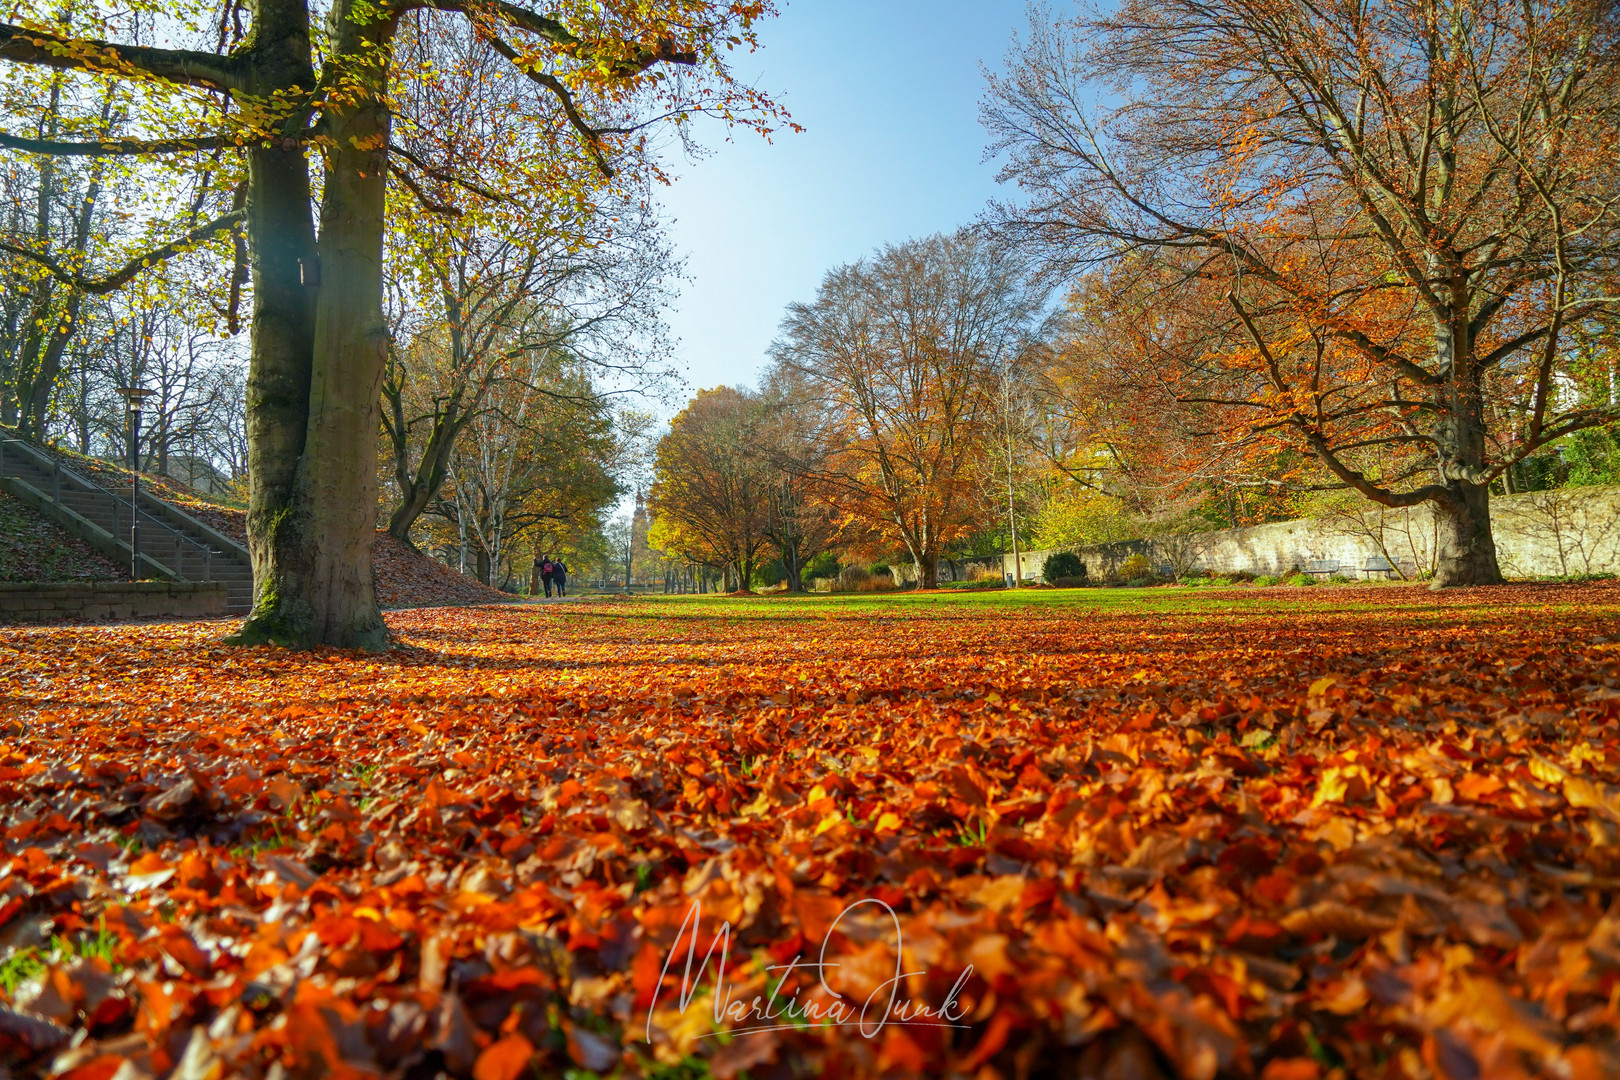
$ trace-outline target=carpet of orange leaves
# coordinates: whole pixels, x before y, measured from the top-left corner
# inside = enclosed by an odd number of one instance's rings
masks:
[[[0,632],[0,947],[13,980],[0,1010],[0,1072],[91,1080],[224,1077],[589,1075],[1103,1077],[1610,1077],[1620,1074],[1620,588],[1519,587],[1438,597],[1408,589],[1290,591],[1290,600],[1179,615],[1026,606],[1000,612],[942,603],[913,613],[769,599],[706,607],[641,601],[401,612],[389,617],[403,644],[389,655],[227,649],[223,623]],[[778,1028],[716,1039],[714,963],[682,1009],[677,934],[699,900],[705,940],[729,922],[726,1028]],[[851,1021],[842,1027],[793,1026],[787,1005]],[[894,985],[896,923],[863,899],[893,907],[907,975]],[[883,1021],[891,991],[911,1022]],[[825,987],[810,969],[826,943]]]

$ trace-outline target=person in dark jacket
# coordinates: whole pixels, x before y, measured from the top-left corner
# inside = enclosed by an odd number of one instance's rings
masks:
[[[547,557],[543,556],[540,565],[540,575],[544,588],[544,593],[547,598],[551,598],[555,572],[555,564]]]
[[[552,580],[555,585],[558,597],[566,596],[567,567],[560,558],[552,563]]]

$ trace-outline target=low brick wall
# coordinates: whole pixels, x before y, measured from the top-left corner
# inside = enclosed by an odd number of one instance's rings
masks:
[[[226,615],[226,588],[222,583],[146,582],[42,583],[0,583],[0,624],[111,621],[147,618],[202,618]]]

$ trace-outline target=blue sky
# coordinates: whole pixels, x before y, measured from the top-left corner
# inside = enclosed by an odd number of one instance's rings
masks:
[[[698,129],[713,153],[698,162],[673,162],[680,179],[662,194],[675,247],[687,257],[688,280],[669,315],[684,375],[692,388],[754,383],[787,303],[811,299],[825,270],[864,256],[880,245],[968,224],[996,192],[995,164],[982,162],[985,135],[976,118],[983,87],[980,62],[999,68],[1012,34],[1027,25],[1024,0],[787,0],[779,17],[761,26],[762,50],[736,59],[735,75],[770,92],[807,131],[779,133],[772,143],[740,130],[728,144],[719,126]]]

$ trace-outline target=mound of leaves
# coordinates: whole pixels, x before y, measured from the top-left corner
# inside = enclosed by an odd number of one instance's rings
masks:
[[[1042,606],[988,614],[968,604],[838,613],[813,601],[631,602],[404,612],[389,617],[406,644],[386,656],[225,649],[222,624],[1,633],[0,823],[5,851],[0,869],[0,1062],[17,1074],[91,1078],[539,1075],[1121,1077],[1607,1077],[1620,1074],[1620,645],[1614,640],[1620,589],[1524,587],[1438,597],[1413,589],[1337,590],[1171,616]]]
[[[373,562],[378,602],[385,608],[428,606],[451,606],[494,603],[512,600],[511,596],[465,575],[430,557],[414,551],[385,531],[376,532],[373,548]]]

